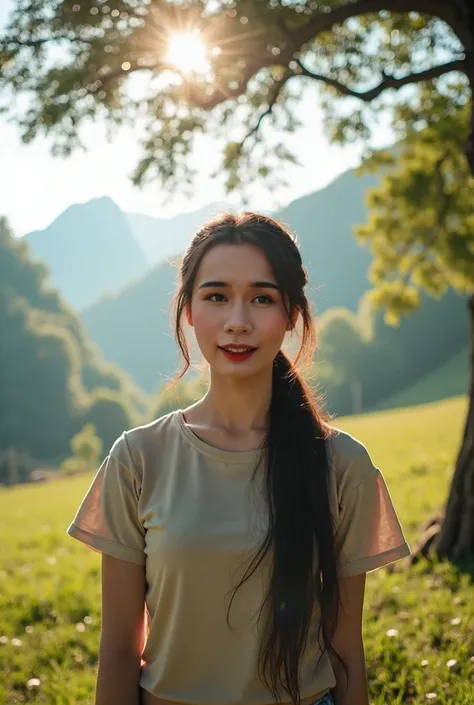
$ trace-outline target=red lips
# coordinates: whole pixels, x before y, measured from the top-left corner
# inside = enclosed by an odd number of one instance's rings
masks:
[[[250,358],[256,349],[250,346],[242,345],[232,345],[227,347],[223,347],[219,346],[219,348],[222,352],[226,358],[234,362],[242,362]],[[234,351],[227,349],[233,347]],[[242,350],[242,352],[235,352],[238,350]]]

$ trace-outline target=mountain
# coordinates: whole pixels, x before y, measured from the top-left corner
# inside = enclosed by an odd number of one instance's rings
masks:
[[[140,247],[145,254],[149,262],[156,264],[167,258],[182,253],[190,239],[191,234],[197,230],[199,226],[221,211],[230,208],[226,203],[212,203],[198,210],[180,214],[174,217],[166,219],[158,219],[147,215],[136,213],[125,213],[134,236]]]
[[[45,230],[32,232],[25,236],[33,257],[43,262],[50,271],[50,282],[73,307],[79,310],[99,299],[104,293],[116,291],[131,281],[138,279],[148,270],[149,264],[145,255],[135,239],[128,219],[116,204],[107,196],[69,207]]]
[[[165,262],[156,267],[140,281],[116,294],[105,297],[97,303],[81,312],[81,316],[89,335],[101,349],[106,359],[114,362],[129,373],[146,391],[152,391],[164,384],[167,375],[172,375],[177,365],[177,349],[172,336],[170,321],[170,308],[178,269]]]
[[[371,260],[371,255],[365,247],[359,244],[352,234],[353,226],[366,220],[365,192],[379,182],[377,176],[368,174],[359,177],[351,170],[344,173],[323,189],[299,198],[274,215],[279,219],[287,223],[298,236],[303,259],[311,274],[311,281],[314,288],[314,298],[321,311],[330,306],[341,305],[356,310],[361,291],[365,291],[367,287],[367,268]],[[135,238],[151,262],[158,264],[167,258],[183,252],[197,228],[218,213],[230,208],[226,203],[215,202],[195,211],[181,214],[171,219],[157,219],[143,214],[126,213]]]
[[[310,289],[309,293],[319,314],[328,308],[341,306],[356,312],[361,297],[370,287],[367,272],[373,257],[368,249],[357,241],[353,232],[354,227],[365,222],[367,217],[365,198],[367,190],[377,185],[379,181],[378,177],[372,174],[357,175],[354,170],[348,170],[324,188],[294,201],[274,215],[277,219],[288,224],[298,237],[301,254],[309,275]]]
[[[361,295],[370,287],[366,273],[371,260],[371,254],[355,240],[353,233],[353,225],[365,222],[366,214],[364,199],[366,190],[377,183],[376,177],[369,175],[359,177],[350,170],[318,192],[300,198],[275,215],[290,226],[298,235],[303,258],[308,269],[311,288],[309,293],[318,312],[334,306],[342,306],[356,312]],[[177,364],[177,349],[173,339],[170,323],[170,306],[178,270],[167,262],[162,262],[141,280],[97,302],[82,312],[82,317],[90,336],[101,348],[106,359],[113,361],[122,367],[147,391],[155,390],[175,371]],[[185,232],[184,224],[178,241],[184,247],[191,238],[195,228]],[[215,206],[209,206],[209,211],[215,212]]]

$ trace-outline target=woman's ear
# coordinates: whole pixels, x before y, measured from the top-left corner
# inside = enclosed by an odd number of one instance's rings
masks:
[[[292,312],[290,321],[288,322],[286,331],[293,331],[296,325],[300,310],[298,307],[295,307]]]
[[[193,322],[191,308],[190,304],[186,304],[184,308],[184,312],[187,324],[191,327],[193,326]]]

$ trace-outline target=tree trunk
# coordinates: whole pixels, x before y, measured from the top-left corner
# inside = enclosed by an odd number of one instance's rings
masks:
[[[468,304],[470,331],[470,352],[469,363],[470,377],[468,410],[461,447],[457,458],[453,477],[443,517],[436,517],[430,521],[411,560],[415,563],[420,554],[426,556],[433,552],[441,559],[445,558],[457,564],[474,566],[474,294],[471,294]],[[469,81],[471,92],[471,104],[474,100],[474,5],[470,2],[464,2],[458,6],[463,30],[463,42],[465,54],[466,75]],[[471,106],[471,123],[465,153],[473,178],[474,176],[474,106]]]
[[[433,550],[439,558],[446,558],[457,564],[463,563],[474,563],[474,294],[470,297],[468,305],[470,324],[470,375],[469,404],[462,443],[456,463],[445,511],[444,516],[433,520],[427,528],[419,548],[414,554],[416,560],[418,554],[427,555]]]
[[[471,103],[470,126],[465,152],[472,176],[474,177],[474,110],[472,104],[474,100],[474,8],[471,2],[465,3],[460,18],[467,31],[465,29],[465,36],[462,42],[464,47],[465,57],[465,71],[469,82],[471,93]]]

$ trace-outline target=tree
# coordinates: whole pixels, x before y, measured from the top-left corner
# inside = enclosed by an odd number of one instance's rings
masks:
[[[61,470],[68,473],[76,471],[90,471],[98,468],[103,445],[102,441],[96,434],[96,430],[93,424],[87,423],[72,439],[70,444],[73,455],[65,460],[61,465]]]
[[[98,435],[107,449],[111,448],[118,435],[117,430],[121,429],[120,433],[143,421],[143,417],[137,414],[130,413],[131,409],[127,403],[127,398],[122,394],[116,391],[110,389],[98,388],[90,395],[90,404],[82,419],[95,428]]]
[[[192,182],[191,157],[194,137],[203,132],[228,136],[222,164],[229,192],[262,177],[272,186],[284,160],[297,161],[277,135],[296,129],[298,99],[303,85],[318,85],[330,138],[343,142],[360,138],[368,144],[367,155],[378,161],[384,156],[386,179],[380,193],[372,195],[373,219],[360,233],[376,254],[373,275],[376,287],[374,301],[395,317],[416,307],[420,288],[437,295],[448,283],[470,294],[471,321],[474,330],[472,204],[474,163],[474,111],[470,108],[474,77],[474,6],[470,0],[327,0],[323,3],[306,0],[216,0],[212,2],[148,0],[81,1],[19,0],[0,45],[3,96],[25,91],[29,96],[28,107],[15,115],[26,143],[41,133],[54,135],[56,153],[67,154],[80,145],[79,128],[86,120],[104,116],[110,126],[139,121],[145,125],[144,153],[133,177],[138,185],[157,178],[170,190]],[[442,555],[458,561],[474,557],[474,380],[464,435],[442,529],[432,546]],[[389,111],[400,144],[393,154],[374,155],[369,148],[374,121],[383,108]],[[187,31],[189,51],[199,30],[209,49],[205,63],[194,53],[192,65],[184,66],[169,53],[169,37]],[[126,87],[136,72],[150,78],[141,100],[133,99]],[[269,133],[261,129],[266,122],[275,129]],[[383,205],[388,196],[390,211]]]
[[[363,408],[361,369],[363,359],[370,351],[371,342],[370,335],[364,335],[356,315],[344,308],[333,308],[324,312],[318,322],[319,337],[318,348],[315,362],[313,366],[315,381],[323,386],[323,393],[330,411],[336,411],[340,414],[360,413]]]
[[[369,294],[376,307],[385,309],[387,320],[396,324],[400,315],[408,313],[419,305],[421,289],[438,298],[451,287],[461,293],[470,293],[469,304],[471,331],[471,373],[470,400],[461,449],[457,459],[446,508],[444,514],[430,521],[419,545],[419,552],[427,555],[433,547],[439,557],[447,557],[460,562],[472,560],[474,552],[474,298],[473,290],[474,276],[474,182],[459,145],[465,142],[469,115],[465,107],[450,113],[449,96],[430,90],[420,90],[418,104],[409,109],[415,111],[418,119],[428,125],[428,115],[444,118],[441,126],[425,126],[419,134],[408,132],[405,137],[402,150],[396,159],[386,151],[374,159],[372,166],[381,163],[390,164],[391,168],[380,187],[372,191],[369,198],[371,213],[369,223],[358,229],[358,236],[369,243],[375,255],[370,274],[376,287]]]
[[[31,261],[26,244],[13,235],[5,219],[0,218],[0,419],[0,452],[13,448],[36,459],[53,463],[67,455],[70,439],[86,422],[93,422],[102,441],[110,447],[114,439],[135,420],[146,417],[147,408],[140,413],[143,395],[134,392],[134,388],[123,373],[105,365],[84,333],[79,320],[61,300],[57,292],[48,288],[44,266]],[[83,376],[86,371],[89,387],[84,387]]]

